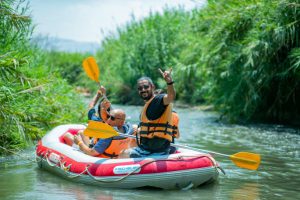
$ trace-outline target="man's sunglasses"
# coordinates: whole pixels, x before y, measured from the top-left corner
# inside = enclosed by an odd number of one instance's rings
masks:
[[[140,91],[144,90],[143,89],[147,90],[150,86],[151,85],[141,85],[143,86],[139,86],[138,89]]]
[[[115,121],[117,119],[125,120],[121,118],[120,118],[110,115],[108,115],[108,119],[112,119],[110,120]]]

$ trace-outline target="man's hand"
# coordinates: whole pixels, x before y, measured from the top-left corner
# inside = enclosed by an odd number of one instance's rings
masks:
[[[172,70],[172,68],[170,68],[170,69],[163,72],[159,67],[159,72],[160,72],[162,76],[165,80],[167,84],[172,82],[173,81],[172,78],[171,74]]]
[[[101,102],[101,108],[105,109],[103,110],[108,110],[108,107],[109,109],[111,105],[110,101],[109,101],[105,99]]]
[[[78,145],[79,142],[83,142],[81,137],[77,135],[74,135],[74,143]]]
[[[165,80],[168,86],[167,89],[167,96],[166,94],[163,98],[163,101],[164,105],[168,105],[175,99],[176,95],[176,93],[173,85],[174,81],[172,80],[171,71],[172,73],[172,68],[170,68],[170,69],[163,72],[159,67],[159,70],[161,74]]]
[[[105,87],[101,85],[97,92],[99,95],[106,96],[106,88]]]

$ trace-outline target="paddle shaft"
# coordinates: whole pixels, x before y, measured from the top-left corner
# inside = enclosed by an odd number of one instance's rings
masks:
[[[177,147],[189,149],[196,151],[202,151],[204,152],[218,155],[223,156],[229,157],[229,155],[224,154],[216,152],[205,150],[191,147],[183,145],[175,144],[171,144],[172,146]],[[118,132],[119,135],[121,136],[133,138],[137,139],[136,138],[136,137],[132,135],[128,135],[123,133]]]
[[[224,154],[212,151],[210,151],[202,149],[192,147],[178,144],[171,144],[172,146],[182,148],[189,149],[191,150],[204,152],[206,153],[213,154],[226,157],[235,159],[243,162],[247,162],[251,164],[252,163],[256,163],[256,161],[251,160],[239,157],[238,157],[231,155]],[[121,136],[133,138],[137,139],[136,138],[136,137],[132,135],[128,135],[123,133],[118,132],[119,135]]]
[[[104,99],[107,100],[108,100],[107,96],[105,95],[107,94],[102,94]],[[99,86],[100,89],[101,87],[101,83],[99,82],[101,81],[97,82]]]

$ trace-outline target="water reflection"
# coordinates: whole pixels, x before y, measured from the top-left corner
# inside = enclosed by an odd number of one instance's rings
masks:
[[[48,188],[43,194],[45,199],[59,199],[63,197],[65,200],[72,199],[76,199],[83,200],[90,199],[113,200],[113,195],[106,189],[101,188],[94,186],[89,186],[64,179],[47,171],[37,168],[36,170],[37,190],[42,190],[46,187]]]
[[[25,153],[21,152],[19,156],[11,156],[1,159],[0,166],[0,189],[1,199],[18,199],[23,197],[24,192],[33,190],[35,179],[32,175],[32,168],[36,166],[36,163],[32,162],[33,158],[29,158],[33,151],[25,152]]]
[[[242,184],[239,188],[232,190],[229,196],[230,198],[228,199],[237,200],[255,200],[260,199],[259,196],[259,185],[256,183],[244,183],[246,184]]]

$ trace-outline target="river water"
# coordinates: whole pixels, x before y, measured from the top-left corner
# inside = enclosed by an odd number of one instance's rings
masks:
[[[219,180],[215,183],[184,191],[171,191],[152,189],[119,189],[101,188],[94,186],[85,185],[66,180],[43,170],[39,169],[34,161],[34,147],[25,150],[18,155],[1,158],[0,163],[0,200],[9,199],[40,199],[44,200],[53,199],[105,199],[103,200],[160,199],[172,200],[181,199],[247,199],[251,200],[258,199],[300,199],[300,130],[276,125],[252,125],[248,126],[234,125],[227,125],[218,122],[218,115],[214,113],[200,111],[196,109],[183,109],[177,108],[180,118],[180,125],[181,137],[176,143],[217,152],[230,155],[242,151],[257,153],[261,155],[262,161],[258,171],[252,171],[240,168],[234,165],[227,157],[214,156],[226,173],[226,175],[220,174]],[[138,119],[140,107],[130,106],[121,106],[128,114],[128,121],[134,122]]]

